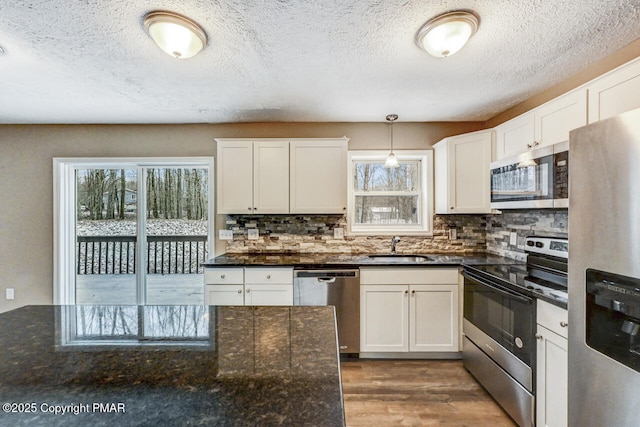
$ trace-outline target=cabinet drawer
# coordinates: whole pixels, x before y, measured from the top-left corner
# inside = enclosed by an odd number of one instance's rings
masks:
[[[293,284],[293,268],[245,268],[245,283],[250,284]]]
[[[400,284],[404,285],[409,284],[458,284],[458,268],[414,268],[372,267],[370,268],[360,268],[361,274],[360,284]]]
[[[537,310],[537,323],[565,338],[567,338],[568,330],[568,312],[564,309],[538,299],[536,304]]]
[[[204,268],[204,284],[244,284],[244,270],[241,268]]]

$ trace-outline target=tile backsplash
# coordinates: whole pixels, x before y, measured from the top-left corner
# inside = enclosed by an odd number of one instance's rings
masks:
[[[567,210],[538,209],[540,210],[505,210],[502,214],[482,215],[434,215],[433,236],[402,236],[397,246],[398,253],[438,253],[467,254],[487,252],[524,261],[524,238],[531,235],[568,237],[568,217]],[[266,252],[282,252],[305,253],[318,252],[349,253],[385,253],[390,251],[391,236],[360,236],[346,235],[342,238],[334,238],[334,228],[346,229],[346,217],[342,215],[295,215],[226,215],[226,229],[233,230],[234,240],[226,242],[226,253]],[[258,239],[249,239],[249,230],[258,230]],[[450,239],[449,229],[456,229],[456,239]],[[510,242],[512,232],[516,233],[516,244],[512,246]]]
[[[341,215],[229,215],[226,218],[226,228],[234,232],[234,240],[226,242],[226,251],[232,253],[255,252],[328,252],[351,253],[385,253],[390,251],[391,236],[360,236],[346,235],[342,238],[334,239],[334,228],[346,229],[346,217]],[[468,253],[480,253],[486,250],[485,237],[487,224],[485,216],[469,215],[456,215],[452,216],[434,216],[434,236],[401,236],[401,241],[397,246],[398,252],[430,252],[463,254]],[[257,240],[248,240],[248,229],[258,229],[259,235]],[[451,228],[456,228],[456,239],[451,241],[449,234]]]
[[[486,243],[487,252],[520,260],[525,260],[524,247],[524,239],[528,236],[536,235],[537,236],[568,237],[568,209],[538,209],[536,210],[504,210],[502,214],[487,215]],[[511,232],[516,233],[516,245],[510,245]]]

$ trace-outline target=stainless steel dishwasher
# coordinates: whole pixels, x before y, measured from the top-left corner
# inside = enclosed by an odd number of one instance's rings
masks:
[[[359,270],[355,269],[343,270],[294,270],[294,305],[305,306],[335,306],[340,353],[359,353],[360,345],[360,295]]]

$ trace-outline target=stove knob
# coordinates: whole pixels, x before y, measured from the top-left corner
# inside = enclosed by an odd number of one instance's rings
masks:
[[[537,248],[543,248],[544,246],[545,245],[541,242],[536,242],[535,245]]]
[[[526,242],[527,246],[534,246],[534,242],[532,241],[528,241]]]

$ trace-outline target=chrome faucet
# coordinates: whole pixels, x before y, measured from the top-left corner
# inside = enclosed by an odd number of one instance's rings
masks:
[[[400,238],[398,236],[394,236],[392,239],[391,244],[391,253],[392,255],[396,255],[396,244],[400,242]]]

